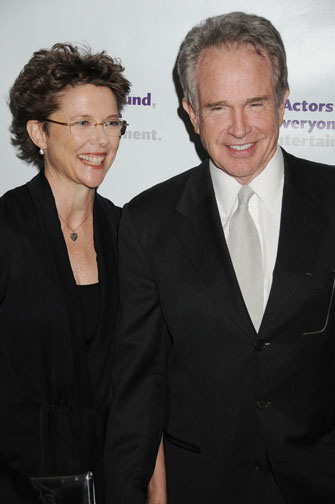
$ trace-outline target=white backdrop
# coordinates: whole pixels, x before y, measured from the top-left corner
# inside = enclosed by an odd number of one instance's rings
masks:
[[[287,52],[291,93],[280,134],[280,142],[289,152],[302,157],[331,164],[335,163],[335,63],[334,58],[335,36],[335,2],[330,0],[123,0],[118,2],[111,0],[28,0],[2,0],[0,10],[1,77],[0,84],[0,140],[2,155],[0,178],[0,195],[9,189],[27,181],[36,173],[36,169],[17,159],[9,137],[10,114],[6,102],[8,91],[19,72],[35,50],[46,48],[57,42],[88,43],[94,51],[106,50],[112,57],[120,57],[126,69],[125,74],[133,85],[128,105],[122,115],[130,124],[128,135],[121,140],[118,156],[100,189],[101,193],[120,205],[145,188],[198,164],[199,157],[178,110],[180,106],[173,78],[173,71],[179,46],[187,31],[203,18],[235,10],[240,10],[268,17],[281,33]]]

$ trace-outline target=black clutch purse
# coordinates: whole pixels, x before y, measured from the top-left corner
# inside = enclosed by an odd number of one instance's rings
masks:
[[[31,478],[31,482],[34,488],[39,492],[40,498],[40,502],[47,504],[96,504],[95,497],[93,475],[91,471],[86,474],[80,475],[41,477]]]

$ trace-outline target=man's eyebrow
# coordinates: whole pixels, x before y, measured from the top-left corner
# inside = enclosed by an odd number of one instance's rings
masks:
[[[270,100],[270,97],[268,95],[264,95],[262,96],[255,97],[253,98],[247,99],[245,103],[248,104],[250,103],[265,102]]]
[[[211,108],[221,106],[227,106],[228,104],[229,103],[225,100],[218,100],[220,101],[206,103],[204,107],[205,108]]]

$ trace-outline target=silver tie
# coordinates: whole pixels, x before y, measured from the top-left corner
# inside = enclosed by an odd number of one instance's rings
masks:
[[[257,332],[260,326],[263,314],[263,275],[262,254],[260,241],[257,229],[248,209],[249,201],[254,192],[248,185],[243,185],[238,194],[238,206],[231,219],[230,224],[228,240],[228,246],[235,272],[245,303],[254,326]]]

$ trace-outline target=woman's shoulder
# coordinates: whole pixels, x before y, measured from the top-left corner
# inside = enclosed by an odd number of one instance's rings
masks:
[[[44,178],[43,172],[40,172],[30,180],[24,184],[15,188],[11,189],[1,196],[0,201],[0,210],[5,211],[13,208],[18,210],[22,209],[25,211],[32,206],[31,192],[29,188],[37,186],[39,187]],[[14,211],[14,216],[16,213]]]
[[[17,242],[22,242],[25,238],[29,239],[34,234],[33,231],[37,225],[36,211],[29,187],[30,185],[39,176],[35,176],[32,180],[21,186],[19,186],[8,191],[0,198],[0,235],[2,238],[1,248],[8,246],[11,242],[14,246],[19,246]]]
[[[0,197],[0,202],[1,208],[5,208],[7,205],[20,203],[21,202],[27,197],[28,193],[27,188],[27,184],[22,185],[9,190]]]
[[[17,187],[6,192],[0,199],[0,226],[2,227],[8,225],[12,223],[25,221],[29,214],[29,209],[32,208],[32,204],[28,189],[26,184],[21,186]]]
[[[2,269],[8,269],[8,264],[19,251],[21,249],[20,245],[20,241],[27,231],[28,225],[31,219],[32,208],[27,187],[24,185],[8,191],[0,198],[0,234],[1,238],[0,245],[0,260],[2,265]]]

